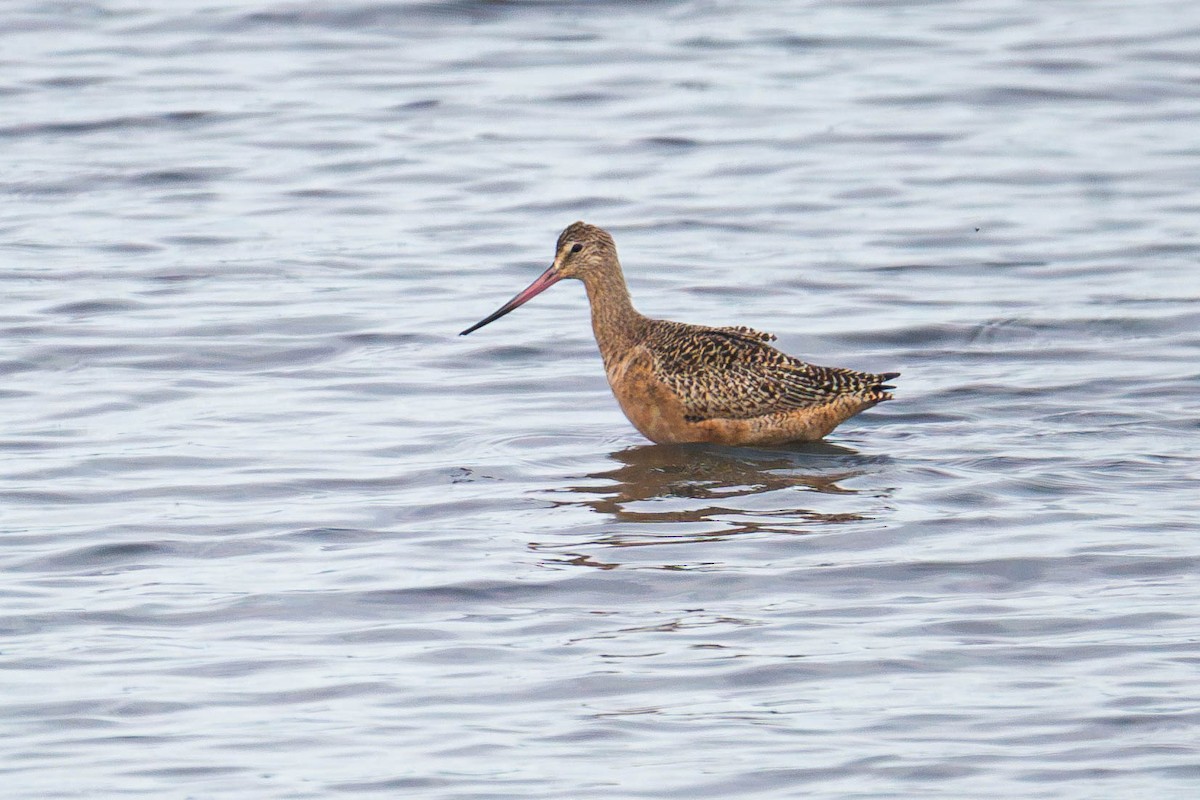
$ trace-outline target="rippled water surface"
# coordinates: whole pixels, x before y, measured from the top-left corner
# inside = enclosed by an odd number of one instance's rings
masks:
[[[1200,455],[1200,5],[1184,2],[477,2],[321,3],[13,0],[0,8],[0,410],[0,669],[0,777],[6,797],[467,798],[869,797],[1194,798],[1200,783]],[[624,419],[606,387],[579,284],[567,282],[469,338],[455,336],[546,268],[559,230],[581,217],[614,232],[638,308],[653,316],[773,330],[785,350],[820,363],[902,372],[896,399],[847,423],[821,443],[768,450],[648,445]]]

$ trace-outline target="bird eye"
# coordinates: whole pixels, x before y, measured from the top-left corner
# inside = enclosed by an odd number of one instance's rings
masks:
[[[575,243],[571,248],[570,252],[573,254],[581,251],[583,247],[581,243]]]

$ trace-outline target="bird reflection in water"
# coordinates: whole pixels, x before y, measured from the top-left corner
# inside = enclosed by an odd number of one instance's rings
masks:
[[[560,488],[580,497],[556,502],[556,506],[586,507],[607,518],[605,523],[586,543],[531,543],[532,550],[558,552],[555,562],[609,569],[620,565],[578,553],[581,544],[628,548],[717,541],[731,537],[757,533],[812,534],[829,525],[869,521],[883,491],[877,486],[866,492],[842,484],[876,470],[885,457],[862,455],[853,449],[823,442],[796,444],[783,449],[732,448],[713,445],[657,445],[633,447],[610,454],[617,468],[589,474],[591,479],[605,483]],[[853,511],[822,511],[798,506],[806,495],[816,501],[804,505],[846,506],[854,495],[864,497]],[[773,498],[774,502],[745,502],[751,497],[772,493],[787,492]],[[843,502],[829,496],[844,496]]]

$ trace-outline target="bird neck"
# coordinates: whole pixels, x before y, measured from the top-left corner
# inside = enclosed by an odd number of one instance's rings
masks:
[[[633,307],[624,277],[618,262],[614,261],[611,269],[587,276],[584,281],[590,305],[593,329],[598,346],[606,364],[613,358],[632,348],[640,339],[645,318]]]

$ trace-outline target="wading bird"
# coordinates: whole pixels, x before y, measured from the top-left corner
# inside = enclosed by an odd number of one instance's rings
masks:
[[[611,389],[626,416],[643,436],[657,443],[709,442],[730,445],[760,445],[820,439],[845,420],[893,396],[886,382],[900,375],[895,372],[872,374],[841,368],[811,365],[769,346],[776,336],[745,327],[711,327],[646,318],[633,307],[612,236],[598,227],[576,221],[560,234],[552,267],[495,312],[462,332],[463,336],[506,315],[562,279],[571,278],[583,281],[590,304],[593,329]]]

